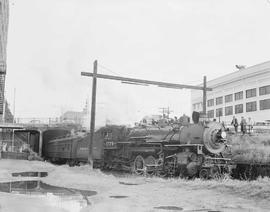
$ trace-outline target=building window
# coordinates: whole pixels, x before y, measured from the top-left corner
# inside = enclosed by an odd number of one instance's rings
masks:
[[[222,108],[218,108],[217,110],[216,108],[216,117],[224,116],[223,115],[222,111],[223,112]]]
[[[254,102],[250,102],[246,103],[246,112],[250,112],[258,110],[257,109],[257,105],[255,100]]]
[[[237,104],[239,105],[235,105],[235,114],[242,113],[243,113],[243,104]]]
[[[260,110],[263,110],[270,109],[270,99],[266,99],[264,100],[260,100]]]
[[[246,90],[246,98],[249,98],[257,96],[256,95],[256,88],[252,89]]]
[[[266,86],[264,86],[259,88],[259,95],[263,95],[270,94],[270,85]]]
[[[228,102],[232,102],[233,100],[233,95],[231,93],[230,95],[226,95],[225,98],[225,102],[227,103]]]
[[[207,112],[208,116],[208,118],[214,118],[214,110],[211,110]]]
[[[238,100],[244,99],[243,98],[243,91],[235,93],[235,101]]]
[[[223,102],[223,97],[217,97],[216,100],[216,105],[222,104]]]
[[[214,106],[214,99],[211,99],[207,101],[207,106],[209,107]]]
[[[228,116],[233,114],[233,106],[227,106],[229,107],[225,107],[225,116]]]

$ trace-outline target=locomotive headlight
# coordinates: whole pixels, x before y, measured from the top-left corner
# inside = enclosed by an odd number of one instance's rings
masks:
[[[226,137],[226,132],[222,131],[221,136],[224,140]]]

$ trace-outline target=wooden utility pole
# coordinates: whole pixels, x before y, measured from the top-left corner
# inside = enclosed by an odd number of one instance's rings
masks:
[[[206,108],[207,94],[207,79],[205,75],[203,78],[203,115],[207,116],[206,115]]]
[[[212,91],[212,88],[208,88],[207,85],[207,80],[206,76],[204,76],[203,81],[203,86],[196,86],[180,84],[170,83],[164,82],[154,81],[139,79],[131,78],[116,76],[111,75],[97,74],[86,72],[81,72],[82,77],[83,76],[94,77],[100,78],[114,80],[120,81],[123,83],[139,85],[145,85],[143,86],[152,85],[156,85],[159,87],[169,88],[174,89],[187,89],[202,90],[203,92],[203,114],[206,115],[206,107],[207,95],[207,91]]]
[[[97,67],[98,63],[96,59],[94,62],[93,76],[92,85],[92,95],[91,112],[90,130],[90,138],[88,151],[88,160],[89,164],[93,167],[93,154],[92,152],[94,139],[95,127],[95,123],[96,105],[96,96],[97,78],[96,79],[97,71]]]

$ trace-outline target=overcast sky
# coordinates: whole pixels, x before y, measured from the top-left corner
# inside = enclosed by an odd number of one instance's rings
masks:
[[[10,9],[8,45],[8,61],[6,87],[7,98],[12,108],[14,88],[16,88],[16,117],[51,117],[58,116],[67,110],[74,110],[81,111],[91,92],[91,85],[92,79],[80,76],[81,71],[93,71],[93,62],[96,58],[100,64],[110,69],[113,73],[99,67],[98,73],[111,74],[153,80],[195,85],[201,83],[204,75],[211,79],[235,71],[235,63],[250,66],[269,60],[270,52],[270,2],[265,0],[141,0],[43,0],[10,0]],[[100,124],[106,117],[116,123],[124,123],[133,122],[145,115],[158,113],[160,107],[170,107],[178,116],[182,113],[190,114],[191,107],[189,90],[175,90],[153,87],[146,87],[123,84],[106,80],[98,80],[97,105],[97,119]]]

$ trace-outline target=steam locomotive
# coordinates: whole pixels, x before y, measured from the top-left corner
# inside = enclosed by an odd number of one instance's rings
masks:
[[[95,133],[92,152],[92,156],[94,161],[94,167],[98,167],[103,169],[124,170],[140,175],[174,176],[193,177],[199,177],[205,179],[214,178],[231,171],[232,166],[230,163],[230,159],[223,157],[222,153],[226,147],[226,133],[224,128],[220,123],[214,122],[199,122],[199,116],[193,115],[193,124],[179,124],[172,126],[158,127],[160,126],[151,126],[137,127],[129,129],[123,126],[107,126],[99,129]],[[78,136],[78,135],[60,138],[49,141],[44,152],[44,157],[54,162],[60,161],[67,162],[72,166],[80,162],[86,162],[88,157],[88,150],[89,134],[85,136]]]

